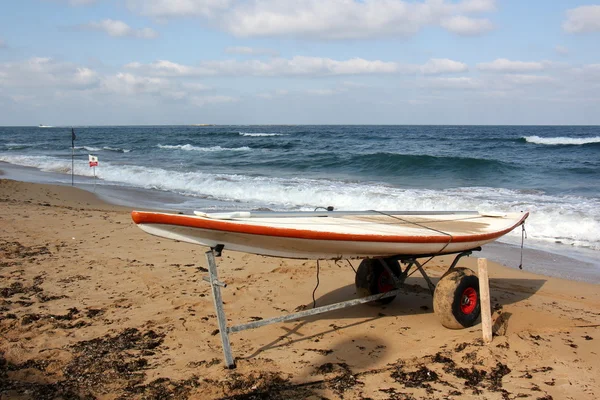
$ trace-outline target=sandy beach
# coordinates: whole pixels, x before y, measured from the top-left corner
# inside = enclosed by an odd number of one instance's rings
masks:
[[[232,334],[232,345],[238,368],[225,369],[209,285],[201,279],[206,273],[205,248],[150,236],[135,226],[130,217],[131,208],[107,204],[89,192],[72,187],[27,183],[0,178],[0,399],[98,398],[103,399],[219,399],[323,399],[471,399],[595,399],[600,397],[600,286],[537,275],[491,263],[489,269],[495,337],[489,346],[482,343],[480,324],[465,330],[447,330],[433,314],[432,299],[420,274],[408,278],[404,293],[387,306],[362,305],[318,316]],[[218,260],[220,278],[229,285],[222,291],[229,324],[237,324],[312,307],[312,295],[316,282],[316,261],[271,258],[227,251]],[[320,262],[320,283],[315,296],[319,306],[355,297],[354,274],[347,262]],[[451,257],[439,257],[428,264],[428,271],[436,282],[451,262]],[[458,265],[476,269],[476,256],[462,259]]]

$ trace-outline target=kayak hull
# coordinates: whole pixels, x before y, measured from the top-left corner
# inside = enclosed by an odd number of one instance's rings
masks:
[[[296,217],[270,217],[264,213],[258,218],[247,216],[235,218],[172,214],[133,211],[132,219],[145,232],[157,236],[210,247],[223,245],[225,249],[269,256],[303,259],[347,259],[409,255],[414,256],[450,254],[473,249],[495,240],[524,223],[528,213],[497,215],[466,214],[432,215],[423,214],[407,216],[385,213],[328,217],[305,217],[300,214]]]

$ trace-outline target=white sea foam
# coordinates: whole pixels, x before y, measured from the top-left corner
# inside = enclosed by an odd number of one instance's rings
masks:
[[[536,144],[549,145],[581,145],[595,143],[600,143],[600,137],[582,138],[558,137],[551,137],[547,138],[536,136],[527,136],[523,138],[528,142]]]
[[[529,240],[539,243],[557,243],[600,251],[600,199],[572,196],[552,196],[537,192],[527,192],[496,188],[480,187],[438,190],[428,189],[405,189],[376,184],[342,182],[338,181],[295,178],[281,178],[174,171],[161,168],[130,165],[117,165],[105,161],[95,172],[98,177],[107,181],[143,188],[164,190],[186,195],[234,203],[244,208],[267,207],[276,210],[311,210],[318,206],[334,206],[336,210],[477,210],[483,212],[503,212],[530,211],[531,215],[526,224]],[[41,170],[69,174],[72,161],[45,156],[20,156],[0,154],[0,161],[37,168]],[[85,161],[75,163],[75,174],[92,177],[93,172]],[[517,229],[502,239],[512,243],[520,243],[521,232]]]
[[[243,132],[239,132],[239,135],[243,136],[254,137],[266,137],[279,136],[283,136],[286,134],[278,133],[255,133]]]
[[[77,150],[84,150],[88,151],[93,152],[101,151],[103,149],[89,146],[75,146],[74,149]]]
[[[200,147],[194,146],[190,144],[180,145],[164,145],[158,144],[157,147],[163,149],[171,149],[189,151],[208,152],[231,151],[249,151],[252,149],[246,146],[234,148],[226,148],[219,146],[204,147]]]
[[[112,147],[108,146],[104,146],[103,149],[104,150],[116,152],[128,153],[132,150],[128,149],[125,149]]]

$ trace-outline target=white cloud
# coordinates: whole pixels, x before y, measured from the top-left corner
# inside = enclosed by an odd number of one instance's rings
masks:
[[[111,104],[117,99],[134,98],[140,100],[146,97],[183,101],[198,105],[199,100],[192,102],[191,98],[211,89],[204,84],[188,79],[184,81],[165,77],[149,76],[128,72],[102,73],[93,69],[71,63],[62,62],[49,58],[36,57],[19,62],[0,63],[0,86],[7,91],[6,97],[11,99],[28,98],[32,96],[39,98],[45,97],[49,99],[55,98],[94,98],[96,102],[105,99],[110,99]],[[209,96],[201,96],[204,100],[199,102],[206,104],[210,102],[224,102],[225,99],[214,93]]]
[[[240,37],[267,36],[292,36],[337,39],[347,39],[389,36],[410,36],[427,26],[440,26],[452,32],[462,35],[473,35],[483,33],[491,29],[493,25],[489,20],[480,18],[470,18],[469,14],[489,13],[495,10],[496,0],[464,0],[460,1],[438,0],[411,1],[403,0],[314,0],[292,1],[270,0],[251,0],[235,2],[231,0],[181,0],[177,1],[159,0],[128,0],[128,4],[131,9],[144,15],[160,19],[179,17],[197,17],[208,20],[212,25]]]
[[[191,97],[191,103],[198,107],[202,107],[208,104],[223,103],[230,103],[239,101],[239,99],[231,96],[216,95],[214,96],[195,96]]]
[[[481,63],[477,64],[477,68],[482,71],[489,72],[499,72],[503,73],[510,72],[524,72],[541,71],[546,67],[547,63],[543,62],[535,62],[513,61],[507,59],[501,58],[503,59],[497,59],[493,62]]]
[[[578,78],[586,82],[593,81],[600,82],[600,64],[590,64],[580,67],[572,69],[572,72],[577,75]]]
[[[103,81],[102,86],[102,91],[105,92],[127,95],[162,93],[171,88],[171,83],[167,80],[162,78],[141,76],[128,73],[118,73],[115,75],[106,77]]]
[[[429,78],[423,82],[423,86],[435,89],[477,89],[481,87],[481,83],[477,80],[473,78],[469,77],[437,77],[435,78]]]
[[[73,82],[78,85],[83,86],[88,86],[96,84],[99,80],[98,73],[95,71],[88,68],[82,67],[78,67],[73,77]]]
[[[271,49],[247,47],[240,46],[238,47],[226,47],[225,52],[229,54],[252,55],[260,56],[262,55],[273,56],[277,56],[280,54],[276,51]]]
[[[150,69],[156,72],[160,75],[173,76],[186,76],[197,75],[194,68],[187,66],[175,63],[165,60],[159,60],[149,65]],[[136,62],[128,64],[124,67],[134,69],[145,68],[144,65]]]
[[[569,33],[581,33],[600,32],[600,5],[590,5],[586,6],[582,6],[572,9],[566,11],[567,18],[562,25],[563,30]]]
[[[209,75],[260,76],[324,76],[391,73],[397,72],[398,66],[395,62],[373,61],[357,58],[343,61],[339,61],[327,58],[297,56],[290,59],[274,58],[268,61],[253,60],[241,61],[234,60],[216,61],[205,61],[194,67],[173,63],[169,61],[161,60],[150,64],[144,65],[137,63],[129,63],[126,68],[144,70],[148,73],[163,76],[205,76]]]
[[[468,71],[468,66],[464,63],[447,59],[431,59],[420,67],[420,71],[424,74],[432,74],[455,73],[460,73]]]
[[[195,66],[184,65],[165,60],[159,60],[150,64],[130,63],[124,66],[128,69],[141,71],[145,74],[159,76],[299,76],[331,76],[399,74],[420,73],[426,75],[430,75],[450,73],[460,73],[468,71],[468,66],[464,63],[448,59],[431,59],[422,65],[414,65],[378,60],[367,60],[360,58],[341,60],[319,57],[296,56],[289,59],[275,57],[267,61],[257,60],[226,60],[204,61]]]
[[[557,82],[555,78],[548,76],[537,75],[521,74],[510,74],[505,76],[504,77],[505,81],[513,84],[522,85],[544,84]]]
[[[491,12],[496,10],[496,0],[463,0],[459,5],[458,10],[464,12],[475,12],[480,13],[487,12]]]
[[[147,39],[152,39],[158,37],[158,33],[152,29],[147,27],[138,30],[134,30],[134,36],[137,37]]]
[[[494,29],[493,23],[489,19],[476,18],[472,18],[464,16],[455,16],[446,18],[441,21],[441,26],[453,33],[465,36],[472,36],[479,35]]]
[[[80,27],[84,29],[99,31],[104,32],[113,37],[133,37],[147,39],[152,39],[157,37],[158,35],[155,31],[150,28],[134,29],[124,22],[122,21],[109,19],[105,19],[101,21],[93,21]]]
[[[219,96],[199,96],[198,93],[207,92],[210,88],[203,84],[195,82],[183,81],[161,77],[154,77],[120,72],[116,74],[107,76],[102,79],[102,83],[97,92],[107,95],[116,94],[120,96],[131,96],[137,98],[144,95],[166,98],[165,99],[186,101],[197,106],[197,98],[219,98]]]
[[[218,13],[228,9],[235,4],[232,0],[139,0],[127,0],[127,4],[129,8],[140,13],[140,14],[155,17],[160,19],[178,17],[188,17],[192,16],[211,17]]]
[[[34,57],[23,61],[6,63],[0,63],[0,77],[4,76],[4,86],[14,88],[42,88],[47,86],[57,88],[80,89],[89,87],[98,84],[99,78],[97,73],[91,69],[78,66],[74,64],[56,61],[50,58],[40,57]]]

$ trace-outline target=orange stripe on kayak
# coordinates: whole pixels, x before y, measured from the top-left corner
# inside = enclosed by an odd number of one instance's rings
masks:
[[[132,219],[137,224],[161,224],[186,227],[190,227],[217,231],[279,237],[283,237],[316,240],[375,242],[424,243],[448,243],[448,236],[413,236],[358,234],[323,232],[302,229],[298,229],[251,225],[243,224],[221,220],[208,219],[184,215],[146,212],[132,211]],[[452,242],[473,242],[498,238],[513,230],[518,226],[523,224],[529,214],[527,211],[519,221],[509,228],[499,231],[476,235],[452,236]]]

